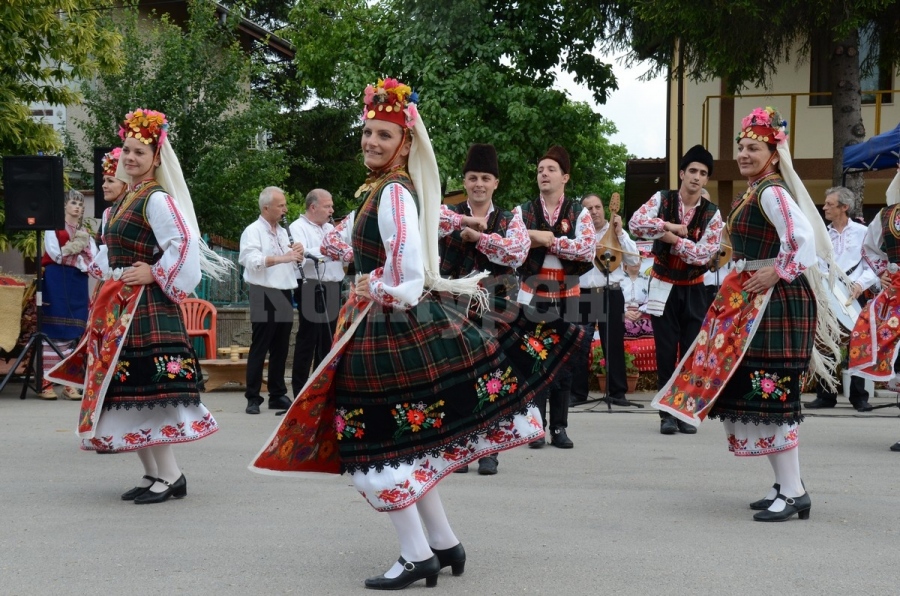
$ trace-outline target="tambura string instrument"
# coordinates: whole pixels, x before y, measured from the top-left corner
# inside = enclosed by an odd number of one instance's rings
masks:
[[[598,242],[594,262],[595,266],[602,271],[611,273],[617,269],[622,264],[623,250],[616,234],[613,222],[621,206],[620,195],[616,192],[611,195],[608,206],[610,214],[609,219],[609,226],[605,234]]]
[[[861,308],[856,300],[852,298],[849,291],[845,285],[841,280],[835,280],[833,285],[829,294],[829,299],[830,305],[840,324],[848,331],[852,331],[855,325],[857,319],[861,312]]]
[[[726,231],[723,230],[720,242],[720,248],[718,254],[712,257],[709,263],[709,271],[716,271],[723,268],[732,260],[733,250],[730,240]]]

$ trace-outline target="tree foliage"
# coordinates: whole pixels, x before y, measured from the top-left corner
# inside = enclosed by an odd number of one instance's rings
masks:
[[[251,93],[249,83],[253,73],[251,62],[239,46],[231,20],[223,27],[216,18],[213,4],[204,2],[189,2],[189,21],[181,28],[164,16],[145,21],[134,9],[126,10],[106,25],[116,27],[124,37],[122,49],[126,66],[120,74],[102,74],[96,83],[86,82],[83,88],[89,120],[80,124],[91,146],[112,146],[122,143],[117,135],[120,121],[129,110],[140,107],[163,111],[170,122],[170,137],[190,190],[202,231],[237,239],[244,227],[258,215],[257,198],[263,187],[283,184],[286,174],[283,152],[279,149],[260,150],[251,146],[259,133],[269,130],[276,118],[277,108],[275,104]]]
[[[292,10],[290,38],[297,47],[296,65],[300,79],[314,90],[319,100],[353,106],[358,118],[363,87],[380,76],[394,76],[411,85],[420,94],[420,113],[427,124],[446,186],[458,186],[467,149],[471,143],[493,143],[498,149],[501,177],[498,203],[506,205],[518,204],[536,194],[536,162],[552,143],[568,147],[573,161],[571,193],[614,187],[623,176],[627,152],[624,146],[610,144],[605,137],[615,131],[614,125],[591,111],[586,104],[572,103],[563,92],[551,89],[558,67],[571,71],[603,100],[616,84],[610,67],[590,55],[594,38],[573,39],[570,26],[560,18],[565,7],[535,0],[513,3],[496,0],[389,0],[371,4],[363,0],[308,0]]]

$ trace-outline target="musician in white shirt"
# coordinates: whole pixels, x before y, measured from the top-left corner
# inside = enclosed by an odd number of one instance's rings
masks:
[[[299,280],[294,296],[299,316],[299,323],[295,341],[292,372],[292,388],[294,397],[298,394],[308,380],[311,366],[317,367],[330,350],[337,317],[341,306],[340,293],[345,273],[342,263],[322,255],[321,248],[325,235],[335,227],[330,221],[334,210],[332,195],[325,189],[312,189],[305,198],[306,212],[289,226],[293,240],[309,248],[301,265],[306,281]],[[297,277],[301,277],[298,269]]]
[[[849,218],[849,211],[853,206],[855,197],[850,190],[842,186],[826,189],[823,210],[825,217],[830,223],[827,229],[833,246],[834,260],[851,281],[850,294],[855,300],[867,289],[877,283],[877,277],[863,259],[862,250],[867,228]],[[865,382],[862,377],[851,376],[849,399],[852,406],[860,412],[871,411],[872,407],[868,402],[869,395],[865,388]],[[828,390],[820,383],[817,388],[817,396],[815,400],[803,404],[805,408],[812,409],[831,408],[836,406],[837,394]]]
[[[304,259],[304,246],[300,243],[289,244],[287,231],[277,223],[286,215],[286,201],[283,191],[276,187],[268,187],[261,192],[259,199],[260,217],[246,228],[241,235],[239,261],[244,268],[243,279],[249,285],[252,338],[247,361],[246,396],[248,403],[246,414],[260,414],[259,406],[264,401],[260,394],[263,369],[267,353],[269,357],[268,371],[269,409],[283,409],[290,406],[291,400],[287,395],[284,374],[293,320],[292,290],[297,287],[296,267]]]
[[[595,259],[594,267],[579,278],[582,298],[580,305],[581,322],[589,327],[592,333],[597,324],[607,363],[607,385],[609,399],[613,405],[626,406],[636,405],[625,398],[627,387],[624,352],[624,323],[625,303],[621,285],[627,276],[622,266],[608,274],[599,268]],[[582,199],[581,204],[591,215],[598,247],[611,225],[621,247],[622,254],[610,253],[617,258],[622,258],[625,265],[636,265],[641,262],[636,244],[623,229],[621,217],[616,213],[610,222],[606,219],[602,200],[595,194],[587,194]],[[572,391],[572,402],[577,403],[586,400],[588,395],[588,371],[585,366],[574,372]]]

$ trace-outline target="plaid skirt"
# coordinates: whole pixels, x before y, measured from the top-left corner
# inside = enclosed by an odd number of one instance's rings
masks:
[[[805,277],[801,274],[791,283],[779,282],[774,286],[770,300],[764,313],[758,329],[741,363],[743,366],[767,368],[776,367],[784,367],[788,369],[804,369],[808,367],[814,344],[817,312],[816,299]]]
[[[436,456],[451,446],[463,447],[479,433],[495,428],[525,412],[534,395],[547,386],[562,367],[569,366],[573,355],[586,354],[588,337],[582,328],[560,321],[544,321],[536,312],[503,299],[494,299],[494,307],[482,317],[471,317],[468,301],[438,294],[426,296],[416,308],[404,312],[374,305],[351,339],[335,373],[335,400],[341,437],[339,448],[343,471],[352,472],[410,464],[425,453]]]

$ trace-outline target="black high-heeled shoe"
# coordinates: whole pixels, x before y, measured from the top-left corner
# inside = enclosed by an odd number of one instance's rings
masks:
[[[149,480],[151,484],[145,487],[141,487],[137,486],[129,490],[121,495],[121,499],[125,501],[134,500],[135,498],[148,491],[152,484],[157,481],[157,478],[148,475],[144,475],[143,479]]]
[[[396,590],[403,589],[421,579],[426,579],[426,587],[436,587],[441,566],[436,554],[430,558],[420,562],[408,562],[402,556],[397,561],[404,567],[399,576],[392,578],[387,578],[383,575],[377,577],[366,579],[364,583],[366,588],[382,590]]]
[[[756,513],[753,517],[754,521],[773,522],[785,521],[791,518],[794,514],[798,514],[799,519],[804,520],[809,518],[811,507],[811,500],[808,493],[804,493],[804,495],[794,498],[786,497],[782,494],[778,494],[775,500],[783,500],[786,504],[784,509],[780,512],[762,511]]]
[[[155,480],[166,485],[167,489],[159,493],[156,493],[148,489],[147,491],[134,499],[134,504],[148,504],[164,502],[171,497],[177,499],[185,497],[187,493],[185,477],[183,473],[175,482],[171,483],[161,478]]]
[[[765,498],[760,500],[753,502],[749,505],[751,510],[762,511],[767,510],[773,503],[774,499]],[[781,487],[779,483],[775,483],[772,487],[775,491],[777,495],[780,492]]]
[[[441,550],[432,548],[432,550],[437,557],[441,568],[451,567],[452,575],[457,576],[462,575],[464,571],[466,559],[466,553],[460,542],[457,545],[448,549]]]

